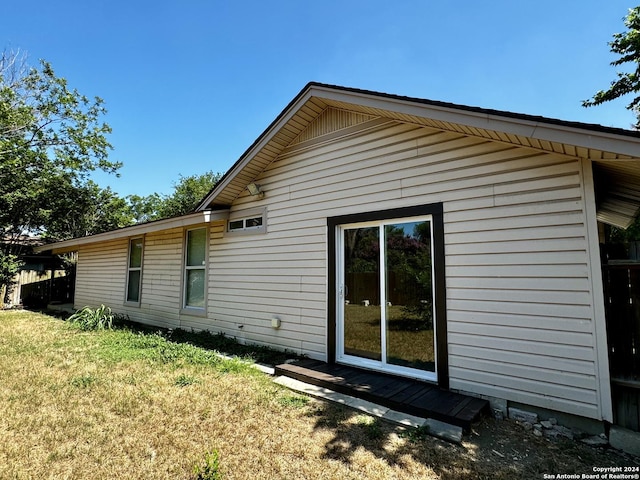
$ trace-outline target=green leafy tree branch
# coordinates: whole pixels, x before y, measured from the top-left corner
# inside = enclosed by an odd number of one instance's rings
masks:
[[[609,44],[611,52],[620,56],[610,64],[615,67],[631,63],[632,71],[628,72],[617,72],[617,80],[613,81],[607,90],[600,90],[590,99],[582,102],[583,106],[588,107],[597,105],[631,94],[637,94],[626,107],[636,115],[637,121],[634,128],[640,130],[640,94],[640,74],[640,6],[630,9],[623,22],[628,29],[626,32],[613,34],[613,39]]]
[[[18,53],[4,51],[0,55],[0,285],[5,285],[19,263],[17,259],[26,247],[24,240],[25,235],[37,235],[59,239],[74,237],[80,232],[94,233],[113,226],[112,222],[104,222],[104,217],[90,216],[98,198],[113,195],[111,191],[102,191],[89,180],[90,173],[97,170],[115,174],[122,164],[109,160],[109,152],[113,149],[107,138],[112,128],[101,119],[106,113],[103,100],[98,97],[91,99],[70,88],[65,78],[57,77],[50,63],[41,61],[38,67],[28,67],[25,58]],[[65,222],[83,223],[83,228],[64,227]]]

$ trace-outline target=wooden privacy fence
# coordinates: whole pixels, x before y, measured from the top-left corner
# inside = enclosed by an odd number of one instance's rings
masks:
[[[426,286],[420,285],[411,275],[390,271],[386,273],[387,281],[387,301],[394,305],[412,305],[418,300],[426,298],[430,298],[430,291],[431,285]],[[364,300],[368,300],[370,305],[380,305],[380,281],[378,272],[347,272],[345,275],[345,282],[348,287],[347,298],[352,304],[361,304]]]
[[[623,427],[636,431],[640,431],[640,263],[621,263],[616,262],[603,265],[603,282],[604,286],[607,332],[614,414],[614,423]]]
[[[61,270],[56,271],[49,270],[21,269],[14,277],[7,300],[8,306],[15,306],[22,305],[22,292],[23,286],[35,283],[49,281],[53,277],[59,277],[65,275],[65,272]],[[4,291],[2,297],[4,300]]]
[[[20,280],[15,289],[15,293],[19,295],[19,302],[26,307],[46,307],[46,305],[53,302],[64,303],[73,303],[74,297],[75,276],[66,276],[64,271],[49,271],[44,274],[37,274],[37,272],[27,271],[21,272]],[[22,276],[23,272],[26,276]],[[35,279],[33,274],[36,274]]]

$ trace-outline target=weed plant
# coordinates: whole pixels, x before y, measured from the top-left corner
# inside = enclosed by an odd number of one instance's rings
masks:
[[[198,383],[199,381],[196,377],[191,375],[185,374],[184,373],[179,375],[176,379],[174,383],[175,385],[180,387],[184,387]]]
[[[289,394],[278,397],[278,403],[283,406],[286,407],[301,408],[307,406],[310,400],[308,397],[302,395],[292,394]]]
[[[220,480],[223,478],[220,468],[220,460],[218,451],[216,449],[206,453],[202,462],[194,465],[193,472],[196,480]]]
[[[91,307],[87,306],[79,310],[68,318],[69,322],[76,324],[83,330],[94,330],[111,329],[114,323],[119,317],[118,315],[113,313],[111,308],[103,304],[99,307],[93,310]]]

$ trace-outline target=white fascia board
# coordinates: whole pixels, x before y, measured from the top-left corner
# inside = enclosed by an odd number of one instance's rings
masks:
[[[472,127],[502,131],[524,136],[532,136],[539,122],[514,119],[485,113],[445,106],[421,103],[408,99],[393,98],[382,95],[373,95],[363,92],[355,92],[330,89],[318,86],[313,88],[317,91],[316,95],[322,98],[393,112],[440,121],[465,125]],[[514,123],[518,126],[514,132],[504,129]]]
[[[634,157],[634,159],[640,159],[640,139],[604,132],[590,131],[586,131],[566,126],[547,124],[540,124],[531,138],[570,145],[606,152],[609,152]]]
[[[44,245],[34,248],[34,252],[39,253],[50,250],[56,253],[62,253],[72,251],[79,246],[100,242],[139,236],[149,233],[176,228],[184,227],[217,221],[227,221],[229,214],[229,210],[219,210],[215,211],[206,211],[189,214],[182,216],[135,225],[90,236],[77,238],[59,242]]]

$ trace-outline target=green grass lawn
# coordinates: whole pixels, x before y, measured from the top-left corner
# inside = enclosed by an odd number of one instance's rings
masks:
[[[85,332],[66,322],[45,315],[23,311],[0,311],[0,479],[193,479],[197,478],[252,479],[518,479],[541,478],[543,472],[587,472],[592,465],[629,464],[620,457],[606,456],[582,446],[555,444],[533,438],[509,422],[483,421],[462,445],[447,444],[414,430],[408,431],[337,405],[323,403],[285,390],[242,360],[223,360],[211,349],[197,346],[182,334],[173,340],[165,334],[122,329]],[[226,342],[227,353],[235,353],[233,342]]]

